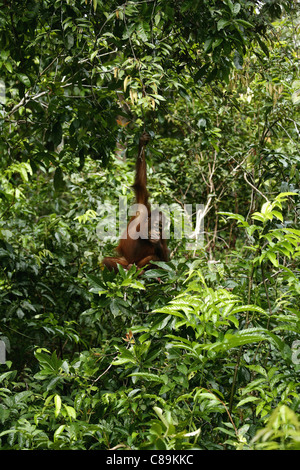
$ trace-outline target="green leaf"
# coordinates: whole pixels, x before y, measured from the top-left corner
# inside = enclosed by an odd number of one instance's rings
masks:
[[[217,28],[219,32],[222,28],[223,29],[231,23],[232,22],[224,19],[220,19],[217,24]]]
[[[65,405],[64,403],[64,407],[66,411],[69,418],[73,420],[76,420],[76,412],[74,408],[68,405]]]
[[[4,381],[4,380],[8,378],[12,378],[13,379],[16,375],[16,371],[7,371],[0,375],[0,383]]]
[[[277,266],[278,268],[279,264],[275,253],[268,251],[266,254],[268,258],[276,268]]]
[[[258,397],[251,396],[244,398],[238,402],[236,406],[239,407],[244,405],[244,404],[260,400],[260,398]]]
[[[164,313],[169,315],[173,315],[181,318],[184,319],[185,317],[182,313],[177,311],[176,307],[175,307],[172,305],[166,305],[166,306],[161,308],[154,311],[156,313]],[[181,307],[178,308],[181,309]]]
[[[241,8],[241,5],[239,3],[235,3],[233,6],[232,12],[235,17],[239,12]]]
[[[287,198],[287,196],[298,196],[298,193],[292,192],[283,192],[279,194],[275,199],[277,201],[281,201],[281,200],[285,201]]]
[[[212,45],[213,41],[213,39],[212,38],[208,38],[208,40],[207,38],[204,44],[204,52],[208,52],[210,49]]]
[[[55,147],[58,147],[60,144],[62,140],[63,134],[62,126],[60,122],[59,121],[55,123],[52,128],[51,139]]]
[[[98,289],[102,290],[103,288],[103,283],[101,279],[96,276],[95,276],[91,274],[86,274],[86,277],[92,286]]]
[[[251,25],[251,23],[241,19],[237,19],[235,20],[236,22],[237,23],[245,27],[246,28],[250,28],[252,29],[254,27],[252,23]]]
[[[58,440],[58,438],[60,435],[64,430],[66,426],[67,425],[62,425],[61,426],[60,425],[54,433],[54,434],[53,438],[54,442]]]
[[[4,62],[4,64],[5,68],[9,71],[8,72],[12,73],[13,71],[13,67],[11,62],[9,61],[8,61]]]
[[[139,281],[134,280],[129,278],[122,281],[121,286],[125,287],[128,286],[134,289],[144,290],[145,288],[145,286]]]
[[[281,221],[283,222],[283,217],[281,213],[278,211],[274,210],[273,209],[272,214]]]
[[[247,366],[247,368],[256,372],[259,373],[265,377],[267,377],[267,375],[268,375],[266,371],[262,366],[258,365],[251,365]]]
[[[234,307],[230,312],[231,315],[234,314],[242,312],[246,312],[253,311],[268,316],[268,314],[265,310],[258,306],[252,305],[241,305],[243,306]]]
[[[244,345],[262,341],[269,341],[276,345],[277,348],[283,352],[284,346],[282,342],[276,335],[272,334],[269,330],[262,328],[249,328],[244,330],[238,331],[234,334],[230,333],[226,333],[222,341],[210,344],[199,345],[200,349],[210,350],[218,352],[225,351]]]
[[[22,73],[18,73],[20,74],[17,74],[18,79],[27,87],[30,87],[31,85],[30,78],[29,80],[28,76]]]
[[[225,216],[226,216],[230,219],[234,219],[241,223],[243,227],[244,226],[248,226],[249,225],[246,221],[244,217],[242,215],[229,212],[218,212],[218,214]]]
[[[233,61],[236,68],[239,70],[243,69],[243,58],[239,52],[237,51],[234,52],[234,57]]]
[[[137,361],[133,354],[128,350],[126,349],[120,348],[120,352],[121,352],[120,356],[111,363],[114,365],[118,365],[125,364],[129,362],[132,363],[136,363]]]
[[[257,34],[257,40],[261,48],[268,58],[270,54],[269,51],[269,50],[267,46],[261,39]]]

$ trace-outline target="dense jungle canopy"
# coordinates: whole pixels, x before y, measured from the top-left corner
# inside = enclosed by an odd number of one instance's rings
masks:
[[[242,450],[300,449],[300,359],[299,200],[300,12],[297,0],[0,0],[0,439],[0,449],[109,450]],[[132,188],[139,138],[145,129],[152,137],[146,151],[150,202],[170,208],[170,259],[141,274],[134,265],[128,270],[120,267],[118,273],[108,272],[101,262],[104,256],[113,256],[124,222],[119,213],[133,202]],[[198,244],[193,237],[198,223],[202,226]],[[189,227],[176,235],[172,227]],[[197,205],[202,208],[201,225]]]

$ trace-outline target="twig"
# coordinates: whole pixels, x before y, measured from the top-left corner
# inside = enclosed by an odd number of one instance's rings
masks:
[[[95,383],[104,375],[109,371],[113,364],[111,363],[105,370],[105,371],[98,376],[93,382],[93,384]],[[113,361],[115,361],[117,359],[118,355],[118,354],[114,357]]]
[[[224,402],[215,394],[210,390],[203,387],[201,387],[202,389],[207,391],[213,395],[217,400],[221,402],[225,409],[233,427],[235,431],[236,436],[238,439],[238,431],[231,416],[231,412],[228,409]]]
[[[30,101],[33,100],[33,101],[41,97],[50,93],[50,90],[46,90],[48,91],[41,92],[31,97],[29,95],[29,91],[25,94],[21,101],[7,114],[7,117],[9,117],[15,113],[19,108],[25,105]]]
[[[257,192],[267,201],[268,201],[268,198],[251,183],[248,180],[246,176],[246,172],[244,172],[244,178],[247,183]]]
[[[114,361],[116,360],[119,354],[118,352],[115,357],[114,356],[113,360],[105,370],[93,381],[93,384],[97,382],[100,378],[108,372],[112,366]],[[129,348],[131,343],[129,341],[126,347],[127,350]]]

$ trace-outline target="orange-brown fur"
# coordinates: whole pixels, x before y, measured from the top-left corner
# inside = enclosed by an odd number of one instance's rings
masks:
[[[136,215],[131,218],[126,230],[126,236],[122,237],[116,250],[119,256],[115,257],[107,257],[103,259],[102,263],[110,270],[118,271],[118,264],[122,265],[125,269],[129,269],[133,263],[139,268],[143,268],[152,261],[168,261],[168,250],[166,240],[162,238],[162,225],[163,221],[162,214],[156,211],[151,213],[147,188],[147,178],[145,154],[145,147],[151,138],[145,131],[140,138],[139,143],[138,157],[136,163],[136,170],[135,181],[133,187],[137,204],[142,204],[147,210],[148,217],[144,217],[143,211],[137,211]],[[131,222],[139,222],[136,227],[137,231],[147,236],[134,239],[130,237],[129,230]],[[151,221],[159,225],[159,233],[156,229],[154,236],[151,230]],[[148,269],[154,266],[153,264],[146,267]]]

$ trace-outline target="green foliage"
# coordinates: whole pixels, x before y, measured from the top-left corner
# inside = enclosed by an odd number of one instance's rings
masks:
[[[296,414],[286,406],[284,405],[277,408],[271,415],[265,428],[259,431],[253,440],[256,450],[299,450],[299,420]]]
[[[59,357],[55,351],[37,349],[34,355],[39,367],[33,376],[31,370],[24,370],[24,378],[16,383],[16,371],[3,372],[1,376],[1,421],[5,428],[1,433],[2,448],[105,449],[120,445],[125,448],[162,450],[198,448],[203,449],[240,448],[297,448],[299,432],[296,414],[299,401],[298,365],[293,359],[291,339],[299,334],[299,316],[266,309],[256,304],[243,304],[243,295],[217,286],[215,281],[209,281],[207,266],[199,260],[190,264],[186,275],[182,277],[181,264],[170,263],[165,271],[162,283],[151,287],[152,279],[138,280],[136,269],[113,276],[104,271],[101,276],[87,275],[93,300],[92,307],[80,316],[87,328],[90,322],[102,332],[96,340],[99,346],[75,353],[73,359]],[[270,217],[266,218],[254,233],[273,234],[272,228],[267,232],[264,225],[269,223]],[[168,293],[168,281],[177,282],[177,295]],[[260,273],[255,252],[247,263]],[[113,319],[115,335],[111,336],[111,326],[104,321],[105,317]],[[279,195],[272,204],[276,209],[286,195]],[[280,269],[271,260],[264,258],[271,270]],[[241,217],[236,217],[246,231],[250,227]],[[160,298],[163,290],[169,297],[169,302]],[[269,292],[271,305],[278,300]],[[260,214],[266,214],[264,205]],[[279,256],[286,256],[278,249]],[[279,219],[284,220],[281,211]]]

